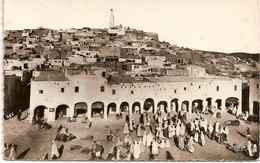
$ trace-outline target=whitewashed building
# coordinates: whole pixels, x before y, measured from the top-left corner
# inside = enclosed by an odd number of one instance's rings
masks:
[[[236,106],[241,114],[241,107],[240,103],[242,95],[241,87],[242,83],[241,79],[213,77],[208,78],[204,78],[185,76],[180,76],[148,77],[143,80],[135,80],[135,78],[125,76],[121,78],[115,76],[111,78],[104,78],[106,72],[102,72],[101,75],[66,75],[52,72],[53,74],[46,73],[40,75],[31,82],[30,115],[30,121],[35,116],[36,112],[40,112],[42,116],[49,121],[55,121],[58,117],[59,113],[62,112],[64,116],[71,117],[76,116],[80,113],[84,112],[90,118],[95,117],[95,113],[99,111],[102,113],[104,118],[108,118],[110,114],[127,111],[131,114],[137,112],[141,113],[145,111],[150,112],[155,112],[159,107],[164,109],[167,111],[185,109],[187,112],[192,113],[193,107],[199,105],[204,109],[209,105],[214,106],[220,110],[218,111],[224,111],[226,107],[226,101],[231,98],[236,99]]]

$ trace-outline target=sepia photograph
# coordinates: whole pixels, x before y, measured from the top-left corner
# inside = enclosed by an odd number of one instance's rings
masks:
[[[259,123],[260,97],[259,93],[260,45],[260,0],[2,0],[2,47],[1,51],[2,71],[2,85],[1,89],[2,105],[2,160],[19,161],[139,161],[151,162],[155,161],[190,162],[205,161],[209,162],[232,161],[238,162],[247,161],[259,161]]]

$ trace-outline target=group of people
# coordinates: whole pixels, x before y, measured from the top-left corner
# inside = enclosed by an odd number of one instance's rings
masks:
[[[180,110],[178,113],[174,111],[167,112],[163,109],[158,109],[154,115],[151,113],[145,112],[140,114],[139,121],[136,125],[133,119],[129,114],[126,115],[125,120],[123,127],[123,132],[125,136],[124,141],[118,137],[116,144],[111,147],[110,152],[111,158],[118,160],[122,159],[130,160],[131,158],[136,159],[140,159],[140,154],[144,151],[146,147],[150,147],[150,155],[155,156],[159,153],[159,148],[166,148],[171,147],[171,142],[175,142],[176,146],[180,149],[192,153],[195,151],[195,143],[197,143],[204,147],[206,142],[205,137],[208,136],[212,140],[214,140],[220,144],[226,144],[228,139],[229,132],[229,128],[225,125],[221,125],[219,121],[217,120],[213,123],[204,118],[198,114],[196,118],[192,119],[189,122],[187,119],[187,115],[185,110]],[[131,136],[134,132],[136,129],[136,140],[132,140]],[[110,143],[113,138],[112,134],[110,132]],[[251,152],[254,153],[255,149],[254,147]]]
[[[104,149],[103,144],[102,146],[99,141],[98,143],[95,139],[94,141],[93,139],[91,152],[92,156],[92,160],[100,160],[104,159],[102,157],[103,151],[104,153]]]
[[[72,140],[76,138],[73,134],[68,131],[68,128],[64,127],[66,126],[60,125],[58,128],[57,135],[55,139],[56,140],[66,142]]]

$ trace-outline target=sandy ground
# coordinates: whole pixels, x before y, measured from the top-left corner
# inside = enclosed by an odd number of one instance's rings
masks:
[[[112,143],[106,143],[106,136],[109,132],[111,130],[123,139],[124,139],[123,129],[124,119],[116,120],[114,115],[109,115],[108,119],[102,119],[98,117],[93,117],[93,125],[91,129],[86,129],[84,124],[80,123],[81,119],[79,117],[78,122],[67,123],[65,118],[49,123],[52,125],[52,129],[48,130],[38,130],[38,126],[29,124],[28,120],[18,121],[16,117],[14,117],[8,120],[4,121],[3,125],[4,129],[4,141],[7,143],[13,143],[18,145],[17,152],[19,159],[26,160],[37,160],[43,157],[46,152],[51,153],[51,142],[56,136],[58,126],[62,124],[68,127],[69,131],[74,134],[77,138],[69,142],[57,142],[58,147],[64,146],[64,148],[60,160],[90,160],[92,154],[84,154],[80,152],[83,149],[70,151],[71,145],[79,145],[83,147],[91,148],[92,141],[86,140],[82,140],[79,138],[86,137],[89,135],[93,135],[95,139],[103,145],[105,150],[103,156],[106,159]],[[175,161],[188,161],[197,160],[204,161],[237,160],[241,161],[252,160],[247,156],[241,153],[234,153],[226,149],[224,145],[219,144],[215,141],[211,140],[206,136],[206,143],[203,147],[198,144],[195,144],[195,152],[193,153],[182,151],[174,144],[173,140],[171,140],[171,148],[159,149],[159,155],[155,156],[155,160],[166,160],[167,156],[167,153],[173,157]],[[248,139],[242,135],[246,135],[246,128],[250,126],[251,132],[251,139],[259,142],[259,127],[257,123],[247,124],[240,120],[240,126],[229,126],[230,133],[228,137],[228,143],[232,144],[237,141],[241,145],[247,145]],[[213,123],[217,119],[223,124],[226,120],[235,120],[235,117],[227,113],[222,113],[222,118],[212,118],[208,115],[201,115],[209,121],[211,119]],[[139,160],[149,160],[149,148],[146,148]],[[135,124],[138,122],[139,115],[134,114]],[[134,131],[131,135],[132,139],[136,140],[136,132]],[[188,117],[190,119],[195,117],[195,114],[189,114]],[[6,151],[6,155],[8,156],[8,151]]]

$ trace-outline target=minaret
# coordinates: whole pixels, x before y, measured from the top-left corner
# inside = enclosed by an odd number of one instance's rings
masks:
[[[112,8],[110,11],[110,18],[109,25],[110,29],[112,27],[114,27],[114,13]]]

